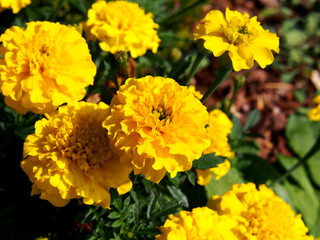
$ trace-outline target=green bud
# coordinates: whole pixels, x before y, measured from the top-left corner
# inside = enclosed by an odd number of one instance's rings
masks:
[[[121,64],[126,64],[127,60],[128,60],[128,56],[127,52],[123,51],[118,51],[114,56],[117,61]]]

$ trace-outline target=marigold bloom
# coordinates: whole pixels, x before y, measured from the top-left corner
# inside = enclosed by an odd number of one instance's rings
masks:
[[[187,88],[179,85],[175,80],[168,78],[147,76],[139,79],[128,78],[123,86],[122,85],[111,101],[110,109],[111,113],[104,122],[103,126],[107,128],[111,145],[115,147],[115,151],[119,151],[121,161],[125,163],[131,163],[134,167],[135,174],[143,174],[149,180],[157,183],[162,179],[167,171],[174,177],[178,171],[188,171],[192,166],[192,161],[199,158],[204,150],[210,143],[205,128],[208,118],[208,114],[205,107],[201,103]]]
[[[195,39],[203,39],[205,48],[213,52],[213,55],[217,57],[221,56],[225,51],[229,51],[229,57],[231,58],[234,70],[239,71],[242,69],[252,69],[255,59],[261,67],[264,68],[273,62],[274,58],[271,49],[278,53],[279,51],[279,39],[275,34],[263,29],[256,17],[249,18],[247,13],[241,13],[237,11],[232,11],[227,8],[224,16],[222,12],[215,10],[210,11],[197,27],[194,33]]]
[[[109,188],[116,188],[120,194],[128,192],[131,188],[132,184],[129,178],[129,174],[133,169],[121,164],[119,160],[119,156],[112,152],[107,134],[107,130],[102,127],[103,120],[107,117],[108,107],[106,104],[102,103],[97,104],[84,102],[80,102],[73,105],[68,105],[60,107],[56,113],[46,114],[47,119],[43,118],[35,123],[35,134],[32,134],[27,137],[24,144],[24,159],[21,163],[21,167],[27,174],[33,184],[31,195],[40,194],[40,198],[47,200],[55,206],[65,206],[72,198],[83,198],[83,203],[98,205],[104,208],[108,208],[110,204],[110,199]]]
[[[223,156],[229,158],[233,158],[234,154],[231,150],[230,146],[228,142],[228,135],[231,131],[233,125],[225,113],[218,109],[215,109],[209,113],[209,120],[208,125],[206,129],[209,136],[211,140],[211,144],[204,152],[204,154],[208,154],[213,153],[218,156]],[[215,173],[217,180],[226,174],[227,174],[231,166],[229,161],[225,159],[225,162],[217,165],[217,167],[212,168],[205,170],[196,169],[196,172],[198,179],[197,181],[199,185],[205,185],[209,183],[211,179],[211,172]]]
[[[1,0],[0,3],[0,12],[1,12],[7,9],[12,9],[12,11],[14,14],[18,13],[21,9],[25,7],[31,3],[31,0]]]
[[[189,240],[193,239],[200,240],[235,240],[237,239],[232,231],[232,228],[235,227],[236,223],[233,219],[226,216],[220,216],[214,211],[206,207],[193,208],[192,212],[186,211],[182,211],[176,216],[172,214],[168,216],[168,218],[165,222],[163,226],[160,227],[162,234],[156,235],[154,240]]]
[[[310,120],[311,121],[320,121],[320,95],[316,96],[313,100],[313,102],[317,104],[317,106],[309,111],[308,113],[308,117]]]
[[[295,215],[289,204],[286,203],[271,190],[264,185],[260,185],[258,191],[254,183],[249,183],[247,184],[234,184],[231,190],[221,196],[213,196],[208,203],[208,207],[217,211],[219,215],[226,215],[231,217],[237,221],[237,226],[234,230],[238,235],[238,239],[245,240],[313,240],[313,236],[307,236],[308,229],[304,224],[301,218],[301,214]]]
[[[48,113],[53,111],[60,105],[67,102],[72,102],[81,100],[86,93],[85,88],[92,83],[97,69],[91,59],[88,47],[84,39],[74,28],[65,26],[58,23],[44,22],[29,22],[26,29],[15,26],[7,30],[0,37],[2,44],[0,47],[0,54],[4,57],[0,59],[0,78],[2,92],[5,96],[5,103],[20,113],[26,113],[27,110],[37,113]]]
[[[86,24],[90,29],[91,34],[97,38],[100,42],[99,44],[102,50],[114,54],[119,51],[130,52],[131,56],[134,58],[145,54],[148,49],[152,50],[152,52],[156,53],[159,45],[160,40],[155,29],[159,28],[159,25],[154,22],[152,13],[145,14],[144,10],[136,3],[124,1],[112,1],[107,3],[103,0],[99,0],[91,6],[88,12],[88,20]]]

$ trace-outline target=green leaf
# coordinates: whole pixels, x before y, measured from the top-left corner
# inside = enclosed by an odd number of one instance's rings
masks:
[[[240,120],[236,116],[232,115],[232,119],[233,127],[231,131],[230,137],[233,139],[237,139],[241,137],[243,135],[243,131],[242,126]]]
[[[317,153],[307,161],[308,170],[309,170],[311,177],[314,183],[319,187],[320,187],[320,176],[319,172],[320,166],[320,152]]]
[[[302,166],[300,166],[300,167],[294,170],[291,174],[291,175],[298,184],[305,190],[309,193],[313,201],[317,203],[316,206],[318,206],[317,199],[314,189],[308,177],[304,167]],[[299,161],[297,158],[284,156],[279,154],[277,157],[280,164],[287,170],[288,170],[294,166]]]
[[[305,103],[307,95],[306,90],[302,89],[298,89],[294,91],[294,97],[301,103]]]
[[[294,47],[299,46],[303,44],[304,44],[308,37],[306,33],[303,31],[297,29],[293,29],[289,31],[283,36],[288,44]]]
[[[205,186],[205,187],[207,194],[207,198],[209,198],[214,195],[221,195],[230,190],[232,185],[236,183],[242,183],[244,182],[236,168],[231,168],[229,172],[224,176],[218,180],[215,180],[213,177],[209,184]]]
[[[153,194],[153,196],[151,198],[147,208],[147,218],[150,219],[152,215],[152,211],[153,211],[156,205],[157,199],[157,198],[156,194]]]
[[[320,126],[319,122],[311,122],[306,115],[303,115],[296,113],[290,115],[286,126],[285,133],[286,137],[288,140],[289,145],[296,154],[301,158],[309,151],[315,142],[318,135],[320,131]]]
[[[120,220],[115,220],[117,221],[113,222],[111,226],[114,228],[117,228],[121,226],[122,225],[122,221]]]
[[[123,205],[125,209],[129,206],[130,202],[130,196],[128,196],[124,201]]]
[[[172,197],[180,204],[184,207],[188,207],[189,205],[189,204],[188,200],[185,194],[178,188],[172,185],[168,185],[167,188],[169,191]]]
[[[197,160],[193,161],[193,166],[194,168],[203,169],[203,170],[205,169],[212,168],[218,166],[216,165],[222,163],[225,161],[226,157],[219,156],[215,156],[215,153],[210,153],[212,154],[207,154],[203,155]]]
[[[246,180],[253,182],[257,184],[263,184],[267,182],[269,180],[277,179],[279,176],[279,174],[275,168],[268,161],[261,158],[255,155],[251,154],[243,154],[242,158],[243,160],[242,161],[246,161],[246,164],[241,170],[243,173]],[[242,164],[240,159],[238,164]]]
[[[109,214],[108,217],[108,218],[113,219],[117,219],[121,217],[121,214],[118,212],[113,212]]]
[[[255,109],[253,110],[249,113],[249,114],[247,118],[243,129],[245,130],[243,131],[246,131],[250,129],[256,125],[260,119],[260,114],[259,110]]]
[[[186,172],[185,172],[190,183],[194,186],[195,186],[196,178],[196,177],[195,173],[191,170]]]
[[[318,209],[318,204],[320,203],[314,201],[308,192],[299,187],[299,186],[291,184],[287,181],[285,181],[285,186],[289,193],[293,204],[293,208],[297,209],[302,215],[302,217],[307,226],[307,227],[311,229],[315,223],[317,219]]]

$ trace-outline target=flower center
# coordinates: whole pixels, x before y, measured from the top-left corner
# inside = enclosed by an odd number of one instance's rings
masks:
[[[78,167],[81,169],[86,171],[92,169],[100,167],[105,160],[111,157],[112,153],[109,146],[109,141],[107,135],[106,129],[102,128],[101,122],[95,121],[86,121],[73,122],[68,119],[64,119],[55,127],[58,127],[57,131],[55,135],[52,134],[47,140],[52,143],[57,150],[62,153],[62,157],[68,159]]]
[[[160,122],[163,121],[163,125],[164,125],[169,122],[171,121],[171,112],[168,110],[164,110],[164,108],[160,106],[157,106],[159,107],[153,109],[152,113],[157,115],[158,119]]]
[[[247,45],[250,41],[253,34],[249,31],[249,27],[250,19],[248,18],[239,19],[238,17],[232,17],[229,23],[225,26],[223,26],[223,31],[224,35],[228,41],[230,43],[235,45],[242,44]]]

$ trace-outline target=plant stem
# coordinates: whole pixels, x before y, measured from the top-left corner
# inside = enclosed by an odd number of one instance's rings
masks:
[[[298,163],[297,163],[284,174],[278,178],[273,181],[269,186],[270,187],[274,186],[275,184],[280,182],[284,180],[291,175],[293,171],[294,171],[305,163],[315,154],[320,150],[320,135],[319,135],[316,141],[312,147],[305,156],[301,159],[300,159]]]
[[[244,84],[245,80],[244,76],[240,75],[241,76],[237,76],[233,79],[234,89],[233,94],[229,104],[227,107],[226,112],[227,115],[229,115],[231,107],[235,99],[237,93]]]
[[[189,74],[184,84],[185,86],[189,86],[192,78],[193,78],[196,72],[197,71],[202,60],[206,55],[207,54],[201,51],[198,51],[195,61],[194,61]]]
[[[206,93],[204,95],[201,100],[202,103],[204,103],[214,92],[227,77],[230,73],[232,70],[232,64],[230,59],[226,52],[220,58],[220,68],[217,77]]]

